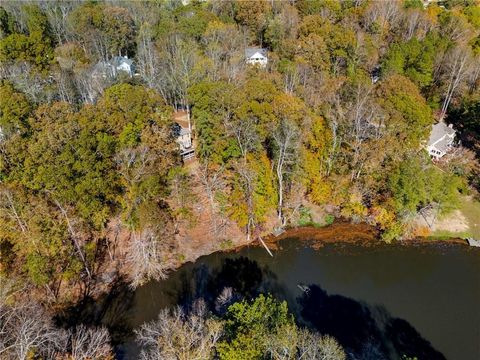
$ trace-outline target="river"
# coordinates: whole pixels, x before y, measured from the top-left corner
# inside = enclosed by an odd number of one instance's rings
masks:
[[[285,299],[301,324],[336,337],[355,359],[399,359],[402,354],[415,355],[421,360],[443,359],[480,360],[480,250],[465,246],[436,243],[411,246],[387,245],[368,247],[349,244],[329,244],[318,250],[311,248],[306,241],[287,239],[280,243],[281,248],[271,257],[261,247],[247,247],[236,253],[215,253],[201,258],[178,269],[165,281],[151,282],[133,291],[120,285],[108,296],[78,313],[77,322],[96,319],[110,328],[119,359],[135,359],[139,353],[132,339],[132,330],[147,321],[155,319],[160,309],[177,304],[186,304],[201,296],[211,304],[224,287],[232,287],[244,296],[252,297],[261,292],[271,293],[280,299]]]

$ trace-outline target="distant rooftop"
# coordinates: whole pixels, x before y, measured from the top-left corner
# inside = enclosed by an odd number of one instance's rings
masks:
[[[267,55],[267,51],[265,48],[255,47],[250,47],[245,49],[245,55],[248,59],[249,58],[256,54],[257,52],[266,57]]]
[[[115,56],[109,61],[112,65],[117,67],[124,63],[124,62],[131,66],[133,62],[133,60],[123,56]]]

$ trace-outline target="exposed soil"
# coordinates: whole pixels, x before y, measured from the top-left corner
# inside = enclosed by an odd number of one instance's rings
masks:
[[[458,233],[463,232],[468,230],[469,228],[468,220],[461,211],[457,209],[447,216],[438,220],[433,224],[432,228],[432,232],[439,231],[446,231],[454,233]]]
[[[218,215],[209,200],[206,190],[199,177],[199,163],[194,157],[185,164],[185,167],[191,175],[191,189],[194,200],[194,204],[191,209],[191,213],[190,218],[179,221],[178,226],[178,231],[176,235],[177,248],[182,263],[194,260],[201,256],[220,250],[243,245],[247,242],[245,235],[235,222],[222,216]],[[173,208],[176,204],[171,204]]]
[[[328,243],[336,243],[340,242],[345,243],[355,243],[365,245],[373,245],[379,242],[378,237],[378,231],[373,227],[364,223],[355,224],[343,221],[339,221],[331,225],[319,228],[313,227],[301,227],[288,229],[283,233],[278,236],[271,235],[264,240],[269,248],[273,248],[277,247],[277,241],[289,238],[294,238],[302,240],[307,240],[312,242],[312,246],[319,248]]]
[[[461,196],[460,201],[459,208],[445,215],[441,216],[437,214],[438,210],[436,209],[425,211],[421,214],[417,215],[415,222],[418,228],[423,228],[435,236],[453,236],[472,237],[476,238],[480,236],[480,203],[472,196]]]

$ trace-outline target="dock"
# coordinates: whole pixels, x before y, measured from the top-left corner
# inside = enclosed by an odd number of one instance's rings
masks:
[[[476,240],[472,238],[468,238],[466,239],[469,245],[472,246],[476,247],[480,247],[480,240]]]

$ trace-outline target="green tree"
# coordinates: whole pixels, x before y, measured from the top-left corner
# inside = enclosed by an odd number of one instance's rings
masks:
[[[329,198],[331,191],[326,175],[327,166],[326,162],[331,140],[331,133],[325,121],[322,117],[314,116],[311,120],[310,126],[305,131],[306,136],[303,142],[303,161],[302,166],[307,187],[307,191],[312,201],[318,204],[325,203]]]
[[[280,302],[269,296],[261,295],[251,302],[244,301],[233,304],[229,307],[226,315],[225,328],[225,340],[221,342],[217,345],[217,349],[220,359],[240,359],[244,360],[253,359],[261,359],[267,352],[270,337],[283,334],[296,327],[292,316],[288,311],[287,302]]]
[[[407,150],[417,149],[420,145],[421,141],[425,140],[433,122],[432,112],[428,105],[416,86],[408,79],[402,76],[396,75],[390,77],[383,81],[377,93],[378,100],[386,116],[385,123],[386,129],[392,136],[396,138],[397,143],[401,148],[393,148],[395,144],[389,142],[390,150],[398,151],[398,155],[402,154]]]
[[[192,112],[192,116],[199,139],[198,153],[202,159],[209,159],[214,162],[219,163],[223,163],[233,155],[239,156],[239,153],[235,146],[233,139],[228,139],[225,133],[224,122],[233,111],[234,104],[236,103],[235,96],[237,93],[233,85],[225,82],[203,82],[193,86],[189,90],[189,98],[193,107]]]
[[[16,91],[11,84],[5,82],[0,85],[0,128],[4,136],[8,136],[17,131],[24,131],[27,127],[28,117],[32,108],[25,96],[21,93]]]
[[[194,4],[189,6],[179,7],[175,12],[175,16],[178,22],[178,30],[183,33],[197,40],[199,40],[204,33],[207,28],[208,24],[213,21],[218,21],[217,17],[212,13],[200,7],[199,5]]]
[[[0,40],[0,61],[11,63],[26,61],[36,66],[41,70],[46,70],[53,60],[53,42],[50,36],[50,30],[48,20],[46,16],[37,5],[26,5],[21,9],[26,13],[28,31],[29,35],[13,33]]]
[[[386,75],[394,73],[398,74],[405,75],[422,89],[426,89],[433,81],[433,75],[435,59],[439,51],[444,45],[440,39],[435,35],[429,34],[426,38],[421,41],[416,38],[412,38],[408,42],[398,43],[394,43],[389,49],[382,63],[382,72]]]
[[[463,187],[462,181],[457,176],[443,172],[439,169],[431,165],[429,159],[425,157],[418,157],[412,156],[399,164],[397,168],[392,171],[389,177],[389,187],[394,199],[396,209],[398,213],[406,212],[415,213],[419,208],[432,203],[438,204],[443,212],[447,212],[455,208],[458,203],[458,190]]]
[[[118,55],[132,54],[135,37],[135,28],[133,20],[128,10],[121,7],[109,6],[102,4],[91,2],[87,2],[78,7],[69,14],[69,22],[75,32],[77,37],[82,40],[90,54],[94,54],[98,58],[107,58]]]

